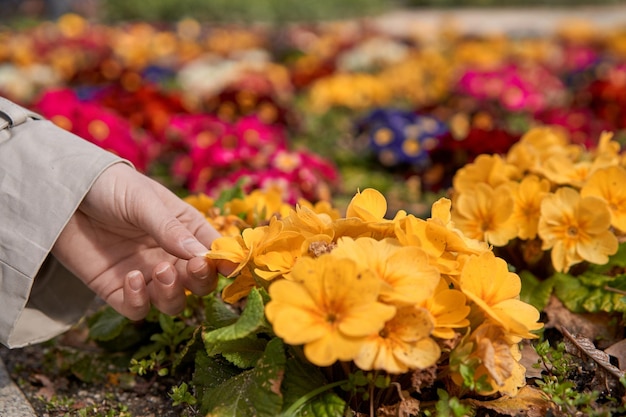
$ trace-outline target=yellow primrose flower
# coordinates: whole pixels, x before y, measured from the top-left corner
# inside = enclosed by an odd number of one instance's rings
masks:
[[[294,212],[293,209],[289,215],[284,218],[283,221],[285,229],[296,231],[305,236],[309,236],[323,234],[334,237],[333,221],[331,217],[325,213],[317,213],[310,208],[305,206],[297,206]]]
[[[543,162],[542,166],[538,168],[534,171],[544,176],[553,183],[561,185],[571,185],[579,188],[585,183],[592,171],[593,167],[592,162],[587,160],[575,161],[571,160],[568,156],[562,155],[554,155]]]
[[[255,226],[268,221],[275,216],[283,217],[287,215],[291,209],[289,205],[283,202],[282,191],[277,187],[273,187],[266,190],[254,190],[242,199],[236,198],[228,202],[224,206],[224,212],[239,215],[245,215],[245,221],[249,224]]]
[[[254,271],[255,274],[266,281],[270,281],[289,272],[298,258],[302,255],[302,244],[305,240],[304,236],[296,231],[287,231],[283,230],[275,238],[268,242],[264,242],[259,246],[259,250],[253,256],[253,261],[256,267]]]
[[[599,139],[598,144],[593,153],[594,155],[594,168],[597,169],[610,166],[619,165],[620,161],[620,154],[621,146],[619,142],[612,140],[613,136],[613,132],[602,132]]]
[[[227,215],[222,215],[221,211],[214,204],[214,200],[205,194],[201,193],[187,196],[183,200],[194,207],[204,215],[206,219],[221,235],[230,236],[235,236],[240,235],[242,230],[248,226],[242,219],[237,216],[231,214]]]
[[[521,281],[518,275],[509,271],[506,262],[502,259],[498,258],[491,252],[485,252],[476,256],[470,256],[465,264],[459,280],[461,291],[482,310],[484,314],[499,324],[510,335],[521,338],[536,338],[536,335],[529,332],[542,328],[542,324],[537,322],[539,318],[539,313],[535,307],[518,300],[521,288]]]
[[[608,262],[608,256],[616,253],[618,246],[618,240],[609,229],[611,224],[611,215],[607,203],[600,198],[590,195],[581,198],[580,194],[574,189],[567,187],[562,187],[553,194],[546,196],[541,205],[541,216],[538,228],[538,233],[543,242],[542,249],[546,250],[551,249],[552,264],[557,271],[567,272],[571,266],[584,260],[597,264],[604,264]]]
[[[458,170],[453,179],[453,187],[456,193],[463,193],[472,190],[479,184],[487,184],[494,188],[520,176],[517,167],[508,163],[499,155],[480,154],[472,163],[466,165]]]
[[[581,153],[581,148],[575,145],[571,145],[566,132],[563,128],[552,126],[547,127],[537,127],[530,130],[523,135],[518,142],[513,145],[509,150],[506,156],[506,161],[510,164],[517,166],[522,172],[528,171],[535,172],[543,163],[547,159],[556,155],[564,156],[571,160],[578,160]]]
[[[349,236],[353,237],[366,236],[374,237],[380,239],[394,236],[394,223],[407,215],[405,211],[401,210],[396,213],[393,220],[389,220],[385,218],[387,210],[387,203],[385,198],[379,191],[369,188],[362,191],[357,192],[348,205],[345,218],[336,220],[334,226],[337,236]]]
[[[414,307],[405,307],[398,310],[394,318],[387,322],[381,331],[369,337],[363,344],[361,349],[354,359],[354,363],[362,370],[383,370],[393,374],[405,373],[410,370],[427,368],[436,364],[441,354],[440,346],[429,336],[433,328],[433,323],[429,314],[425,309]]]
[[[513,212],[514,204],[509,184],[503,184],[495,189],[484,183],[477,183],[472,192],[460,193],[455,201],[455,207],[452,213],[453,222],[465,235],[471,238],[484,241],[497,246],[504,246],[517,235],[517,227],[510,219]]]
[[[247,296],[252,288],[258,287],[258,284],[253,275],[251,270],[247,268],[241,270],[233,281],[224,287],[221,295],[224,301],[231,304],[235,303]]]
[[[259,251],[262,244],[268,245],[277,239],[282,230],[282,223],[274,218],[268,226],[261,226],[254,228],[248,228],[244,230],[240,236],[222,236],[213,241],[210,250],[205,256],[210,259],[223,260],[227,260],[238,265],[229,277],[237,275]]]
[[[440,278],[439,271],[429,263],[426,253],[417,247],[411,246],[402,247],[396,239],[385,239],[381,241],[366,237],[359,238],[355,240],[348,237],[342,237],[337,242],[337,246],[331,253],[336,257],[349,258],[375,273],[382,283],[380,291],[380,300],[386,303],[400,306],[413,305],[423,301],[431,296]]]
[[[274,332],[288,344],[297,345],[304,344],[304,352],[309,361],[318,366],[328,366],[339,360],[346,361],[353,360],[359,352],[366,338],[382,330],[386,322],[395,315],[396,308],[377,301],[381,283],[372,271],[360,268],[356,262],[345,258],[336,258],[331,253],[315,258],[301,258],[294,266],[291,273],[292,280],[279,280],[272,283],[269,288],[270,301],[265,308],[266,315],[273,327]]]
[[[319,214],[324,214],[328,216],[333,220],[340,218],[341,216],[338,210],[332,206],[331,202],[325,200],[321,200],[313,204],[307,200],[301,198],[298,201],[298,206],[302,207],[306,207]]]
[[[518,226],[518,238],[526,240],[535,238],[537,234],[537,229],[540,216],[541,201],[550,192],[550,182],[545,179],[541,179],[533,174],[525,177],[513,191],[514,199],[514,208],[511,220]]]
[[[452,231],[442,226],[435,223],[430,224],[425,220],[418,218],[413,215],[409,215],[396,223],[395,229],[395,233],[400,244],[404,246],[415,246],[420,248],[428,255],[429,263],[437,268],[441,274],[452,275],[458,275],[460,272],[456,254],[452,253],[448,250],[448,242],[451,241],[451,246],[453,246],[457,237]]]
[[[368,188],[362,191],[358,191],[351,200],[346,210],[346,218],[355,217],[364,221],[375,222],[384,220],[387,210],[387,203],[385,197],[377,189]]]
[[[465,295],[461,291],[454,289],[450,289],[446,281],[442,279],[437,286],[433,296],[425,300],[421,305],[424,308],[430,313],[434,321],[434,328],[432,332],[432,336],[444,339],[453,339],[457,333],[453,329],[465,328],[471,324],[467,318],[471,308],[467,304]]]
[[[462,231],[457,228],[452,220],[451,208],[452,204],[451,200],[447,198],[441,198],[432,204],[431,213],[431,218],[427,220],[427,225],[431,226],[436,225],[443,225],[454,234],[446,234],[446,249],[451,252],[471,254],[477,254],[490,249],[485,243],[475,239],[472,239],[464,235]]]
[[[611,225],[623,232],[626,232],[626,169],[619,166],[613,166],[595,171],[580,191],[581,197],[594,196],[601,198],[607,203],[611,214]]]

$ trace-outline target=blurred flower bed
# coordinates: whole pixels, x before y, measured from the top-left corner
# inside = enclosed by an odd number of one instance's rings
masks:
[[[291,415],[318,386],[326,390],[342,385],[344,398],[328,392],[305,407],[316,415],[342,415],[347,404],[360,412],[419,410],[419,399],[434,402],[444,394],[486,397],[516,395],[525,382],[519,342],[537,337],[539,314],[553,292],[574,312],[626,313],[623,239],[626,172],[621,145],[626,138],[626,30],[600,30],[582,22],[566,25],[552,36],[465,36],[444,25],[428,40],[416,34],[393,35],[380,31],[367,20],[270,26],[205,26],[190,18],[171,25],[132,23],[106,26],[70,15],[28,29],[0,31],[0,93],[36,110],[60,126],[127,159],[187,198],[225,236],[215,241],[208,257],[236,262],[236,271],[221,282],[221,295],[193,302],[189,310],[202,310],[200,325],[188,316],[177,319],[191,340],[183,348],[156,341],[144,353],[195,354],[191,332],[198,332],[205,348],[193,360],[207,372],[193,376],[201,411],[227,416],[239,394],[250,398],[254,415]],[[162,316],[156,319],[165,333],[177,327]],[[284,383],[279,394],[269,380]],[[328,414],[315,413],[317,407],[327,407]]]
[[[552,37],[463,36],[445,25],[434,39],[424,40],[419,35],[391,36],[364,21],[289,25],[280,27],[224,25],[207,27],[190,18],[170,25],[139,23],[101,25],[70,14],[54,22],[43,22],[29,29],[0,30],[0,93],[41,113],[59,125],[132,161],[139,169],[164,179],[183,193],[202,191],[214,196],[246,176],[246,191],[280,184],[291,202],[302,196],[313,201],[335,198],[345,203],[357,187],[373,186],[386,194],[392,206],[420,212],[424,199],[449,187],[456,170],[482,153],[503,153],[534,125],[551,124],[561,126],[576,144],[594,147],[602,131],[612,131],[621,142],[625,125],[626,32],[603,31],[583,23],[565,26]]]

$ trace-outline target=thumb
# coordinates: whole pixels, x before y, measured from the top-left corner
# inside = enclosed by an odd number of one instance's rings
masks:
[[[183,259],[190,259],[197,256],[203,256],[208,252],[208,248],[201,243],[189,230],[188,228],[175,217],[169,217],[158,225],[152,227],[148,226],[148,231],[161,247],[173,255]]]

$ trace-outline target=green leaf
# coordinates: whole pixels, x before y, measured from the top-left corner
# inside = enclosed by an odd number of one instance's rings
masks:
[[[521,271],[519,274],[522,284],[520,295],[520,299],[541,311],[545,308],[548,303],[554,288],[554,279],[550,278],[544,280],[540,280],[528,271]]]
[[[202,399],[201,411],[208,417],[237,417],[242,416],[275,417],[280,414],[283,403],[281,388],[285,371],[285,364],[286,360],[283,342],[278,338],[274,338],[268,344],[263,356],[257,363],[255,368],[242,372],[219,386],[205,390]],[[208,410],[205,414],[203,410]]]
[[[287,360],[285,378],[283,387],[285,410],[297,401],[318,389],[329,384],[319,368],[309,363],[296,358],[291,358]],[[346,404],[344,400],[332,391],[328,390],[310,399],[301,407],[299,407],[296,415],[300,416],[315,417],[340,417],[344,415]]]
[[[223,190],[215,202],[215,206],[223,210],[225,204],[230,201],[234,199],[242,199],[246,196],[243,191],[243,186],[246,182],[250,180],[245,177],[241,177],[236,183],[233,187],[228,187]],[[236,215],[239,213],[232,213]]]
[[[212,328],[219,328],[224,327],[233,323],[238,319],[239,315],[232,310],[229,306],[220,299],[214,295],[205,297],[205,312],[207,325]]]
[[[624,291],[626,288],[626,275],[619,275],[614,277],[598,274],[594,272],[588,272],[576,277],[567,274],[559,273],[554,275],[555,281],[555,294],[569,310],[576,313],[589,312],[626,312],[626,299],[622,294],[606,289],[609,287]]]
[[[230,341],[222,342],[212,345],[212,349],[206,351],[210,357],[220,354],[231,363],[243,369],[252,367],[262,356],[267,344],[267,340],[257,338],[255,335],[241,339]]]
[[[555,294],[560,301],[571,311],[575,313],[581,313],[587,311],[583,306],[584,299],[588,296],[589,290],[587,287],[583,286],[579,279],[570,275],[562,273],[556,273],[553,277],[555,281],[555,287],[554,285]]]
[[[236,322],[224,327],[202,333],[203,340],[208,351],[213,350],[213,345],[220,342],[231,341],[245,338],[250,335],[255,333],[258,329],[266,326],[266,322],[264,314],[264,307],[261,295],[258,290],[254,289],[249,294],[246,306],[241,315]]]
[[[196,355],[193,379],[192,379],[197,398],[201,400],[205,397],[207,393],[234,378],[242,372],[239,368],[233,365],[220,356],[213,357],[209,357],[203,349],[199,349]],[[201,401],[200,406],[200,412],[205,416],[209,409]]]
[[[113,339],[120,335],[124,329],[124,327],[130,323],[130,320],[120,314],[111,307],[107,307],[91,317],[89,321],[89,335],[91,339],[99,341],[108,341]]]

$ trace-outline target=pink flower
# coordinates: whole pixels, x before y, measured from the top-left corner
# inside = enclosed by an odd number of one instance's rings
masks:
[[[150,163],[160,154],[160,147],[153,137],[143,130],[134,127],[124,118],[92,101],[81,101],[73,90],[67,89],[47,90],[33,106],[41,114],[59,126],[85,139],[130,161],[139,171],[145,171]]]

